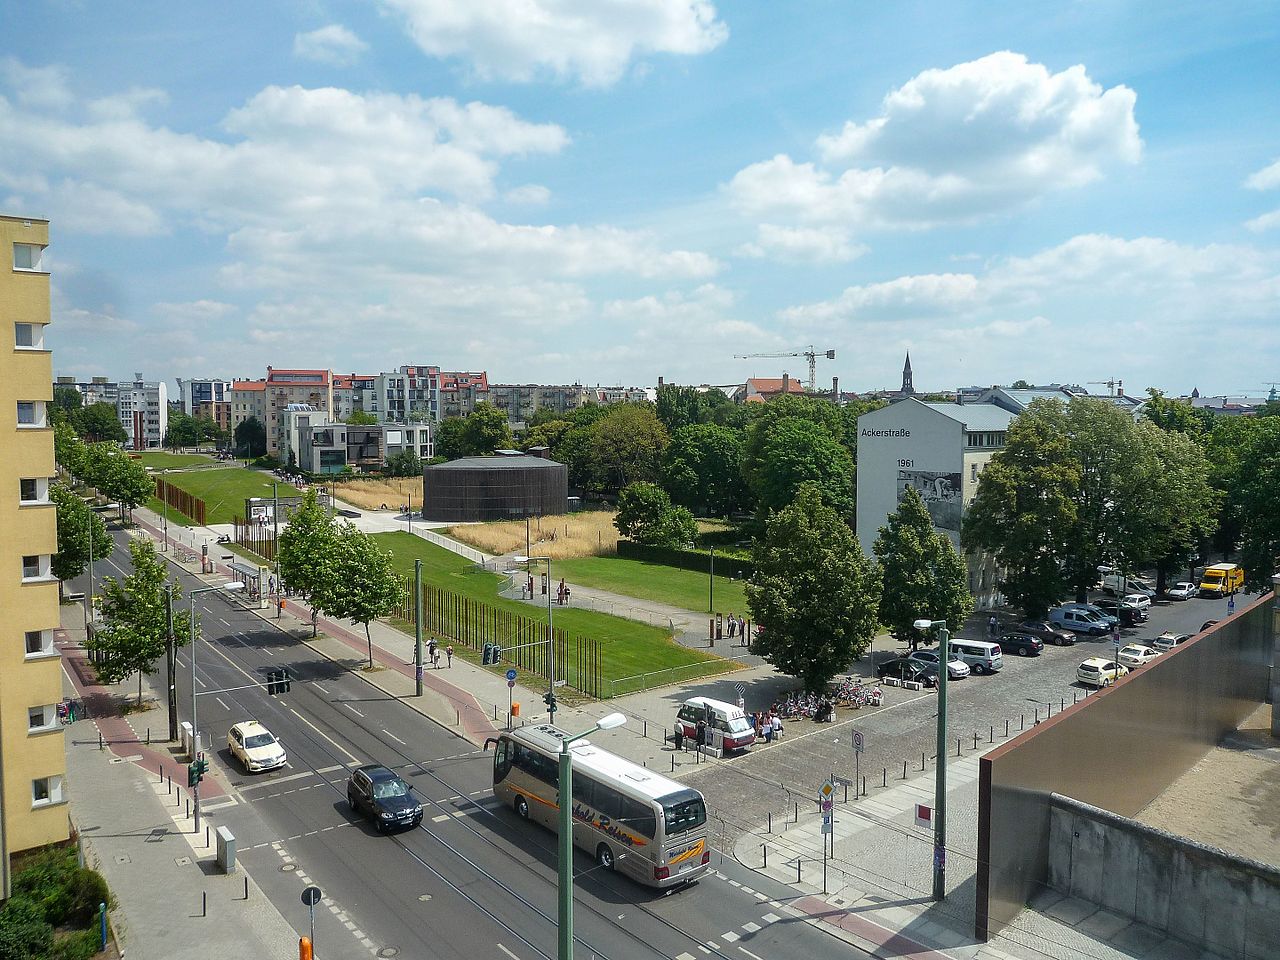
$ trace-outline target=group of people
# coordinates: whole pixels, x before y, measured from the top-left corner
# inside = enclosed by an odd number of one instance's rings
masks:
[[[743,645],[747,644],[747,622],[744,617],[740,617],[733,613],[729,613],[725,619],[725,634],[727,638],[732,639],[736,636],[741,639]]]
[[[751,719],[753,723],[757,739],[763,739],[766,743],[770,743],[776,738],[781,739],[783,731],[783,726],[781,717],[775,711],[769,710],[767,711],[757,711],[751,714]]]
[[[427,647],[428,660],[434,669],[439,669],[440,665],[440,649],[434,637],[428,640]],[[447,660],[447,667],[451,668],[452,664],[453,648],[451,644],[445,646],[444,650]]]

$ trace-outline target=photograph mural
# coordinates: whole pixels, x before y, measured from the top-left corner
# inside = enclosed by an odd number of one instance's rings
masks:
[[[898,501],[900,502],[906,490],[914,487],[924,501],[936,528],[958,534],[960,530],[963,501],[961,474],[922,470],[906,469],[898,471]]]

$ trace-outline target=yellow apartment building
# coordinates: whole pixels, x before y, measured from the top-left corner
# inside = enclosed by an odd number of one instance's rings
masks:
[[[0,898],[8,897],[10,857],[21,851],[66,839],[69,835],[64,734],[56,709],[62,698],[61,658],[52,641],[59,623],[59,588],[50,566],[57,547],[55,508],[49,497],[49,480],[55,475],[53,435],[49,417],[52,397],[52,362],[44,331],[50,319],[50,278],[44,263],[49,231],[47,221],[0,215],[0,326],[9,346],[0,345],[0,882]]]

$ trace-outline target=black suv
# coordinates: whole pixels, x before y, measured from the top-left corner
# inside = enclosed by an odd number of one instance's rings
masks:
[[[1044,643],[1040,638],[1028,633],[1012,632],[1001,635],[998,642],[1003,653],[1013,653],[1019,656],[1038,655],[1044,650]]]
[[[1058,627],[1044,620],[1036,620],[1022,622],[1011,629],[1016,632],[1030,635],[1038,638],[1046,643],[1060,646],[1076,644],[1076,638],[1073,632]]]
[[[423,807],[414,797],[411,788],[397,775],[385,766],[373,764],[360,767],[352,771],[347,786],[347,798],[352,810],[371,818],[380,832],[394,828],[415,828],[422,822]]]
[[[1146,620],[1149,616],[1137,606],[1122,600],[1106,598],[1099,598],[1091,602],[1100,609],[1109,614],[1119,618],[1123,626],[1134,626]]]
[[[928,688],[937,685],[938,671],[936,666],[905,658],[895,658],[880,663],[877,667],[877,673],[880,678],[892,677],[902,681],[918,681]]]

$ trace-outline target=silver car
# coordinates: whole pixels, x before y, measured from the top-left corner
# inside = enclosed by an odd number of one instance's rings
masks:
[[[970,668],[962,659],[951,658],[948,663],[948,679],[959,679],[970,676]],[[939,661],[939,654],[936,648],[934,649],[919,650],[911,653],[908,658],[937,668]]]

